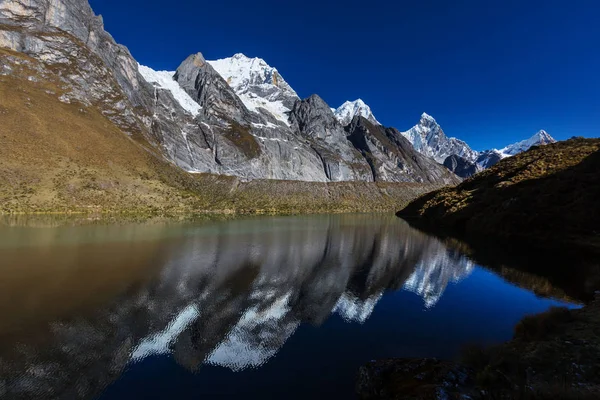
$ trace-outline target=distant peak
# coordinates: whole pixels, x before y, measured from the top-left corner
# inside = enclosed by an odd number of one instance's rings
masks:
[[[434,118],[428,114],[424,112],[423,112],[421,116],[421,120],[422,119],[429,121],[436,122]]]
[[[346,125],[350,123],[352,119],[356,116],[361,116],[369,120],[373,123],[380,124],[375,117],[372,112],[370,108],[362,99],[359,98],[353,101],[348,101],[344,102],[341,106],[334,111],[335,116],[342,125]]]
[[[557,141],[543,129],[539,131],[531,138],[534,139],[538,139],[536,140],[543,144],[546,143],[553,143]]]
[[[368,107],[364,101],[361,99],[359,98],[353,101],[346,101],[345,104],[354,104],[362,106],[366,106]]]
[[[370,107],[361,99],[360,98],[353,101],[346,101],[337,109],[350,109],[348,108],[357,109],[362,108],[370,111]]]
[[[233,64],[242,66],[245,65],[249,66],[249,68],[257,67],[264,68],[270,68],[275,69],[268,65],[264,59],[257,57],[249,57],[242,53],[237,53],[232,56],[221,59],[210,61],[211,63],[215,62],[219,62],[227,64]]]
[[[505,156],[512,156],[525,151],[534,146],[544,145],[557,142],[557,141],[544,130],[540,130],[530,138],[510,145],[498,151]]]

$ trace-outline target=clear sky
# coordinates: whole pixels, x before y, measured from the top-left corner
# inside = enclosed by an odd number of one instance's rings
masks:
[[[448,135],[462,138],[476,150],[498,147],[526,138],[543,128],[558,140],[575,136],[600,137],[600,1],[594,0],[422,0],[404,1],[382,0],[305,0],[300,2],[275,0],[170,0],[90,0],[95,12],[103,15],[106,28],[118,42],[127,46],[138,61],[155,69],[173,70],[191,53],[202,52],[207,59],[224,58],[240,52],[252,57],[260,57],[276,68],[302,98],[316,92],[334,108],[347,100],[364,99],[382,124],[405,130],[417,123],[422,111],[434,116]]]

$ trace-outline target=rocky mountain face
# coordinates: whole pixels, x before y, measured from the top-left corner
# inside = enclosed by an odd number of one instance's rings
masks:
[[[372,176],[366,161],[347,139],[345,131],[335,118],[329,106],[317,95],[313,95],[306,99],[295,103],[290,115],[290,123],[297,128],[301,135],[311,141],[314,149],[318,152],[328,179],[333,180],[372,180]],[[344,179],[344,177],[351,177],[351,179]]]
[[[357,115],[346,128],[349,139],[367,160],[374,180],[406,182],[416,180],[420,182],[434,182],[442,180],[447,172],[443,167],[432,159],[423,155],[416,151],[408,140],[395,128],[386,128],[372,122],[364,117]]]
[[[353,101],[347,101],[339,107],[335,109],[334,114],[337,120],[344,126],[346,126],[351,123],[354,117],[359,116],[364,117],[372,123],[377,125],[381,125],[377,120],[373,114],[370,107],[366,104],[360,99]]]
[[[3,0],[0,4],[0,47],[9,49],[43,62],[46,69],[39,71],[41,76],[31,79],[44,79],[53,73],[59,74],[63,87],[69,91],[57,99],[65,104],[75,100],[84,104],[101,104],[102,114],[129,134],[142,129],[144,113],[136,112],[136,108],[145,109],[150,106],[152,97],[150,87],[137,71],[137,64],[126,48],[115,43],[111,36],[104,31],[102,18],[95,15],[86,0]],[[17,61],[5,59],[2,64],[4,74],[10,74]]]
[[[463,158],[457,155],[451,155],[446,158],[443,164],[445,167],[457,175],[461,177],[466,177],[471,176],[478,172],[479,172],[478,165]]]
[[[346,136],[346,132],[327,104],[316,95],[302,101],[278,72],[263,60],[238,54],[230,58],[208,62],[200,53],[189,56],[175,72],[156,71],[138,64],[126,48],[116,43],[103,27],[102,18],[95,15],[86,0],[1,0],[0,5],[0,46],[37,63],[36,76],[30,79],[47,80],[51,78],[60,81],[61,90],[56,92],[55,101],[83,104],[96,109],[129,137],[143,137],[160,158],[164,157],[185,171],[238,176],[242,180],[271,179],[315,181],[373,181],[370,163]],[[401,168],[374,176],[377,180],[421,182],[423,176],[412,176]],[[1,70],[4,75],[12,75],[22,61],[17,57],[2,60]],[[452,183],[457,179],[451,174],[432,173],[428,175],[438,183]]]

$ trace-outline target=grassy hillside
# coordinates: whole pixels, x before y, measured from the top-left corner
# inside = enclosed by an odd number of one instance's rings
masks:
[[[43,79],[28,65],[38,62],[19,53],[0,50],[2,56],[9,56],[22,59],[22,64],[12,63],[12,74],[0,76],[0,120],[2,145],[0,149],[0,211],[8,212],[86,210],[91,208],[114,209],[146,208],[151,205],[177,204],[183,201],[185,192],[199,186],[192,177],[188,176],[161,159],[158,152],[141,135],[130,137],[124,134],[100,113],[96,107],[73,103],[67,104],[57,100],[63,91],[60,79]]]
[[[492,168],[474,176],[453,188],[446,188],[427,194],[414,201],[397,214],[422,225],[448,228],[463,234],[481,234],[530,240],[548,245],[558,243],[577,244],[600,248],[600,216],[598,205],[600,197],[600,139],[575,139],[539,147],[535,147],[524,153],[505,159]]]
[[[65,90],[59,76],[48,72],[45,77],[39,77],[38,68],[31,68],[38,62],[22,54],[0,48],[0,57],[11,60],[11,73],[0,77],[0,213],[39,212],[124,212],[156,214],[202,212],[277,212],[284,213],[394,210],[434,187],[419,184],[351,183],[318,183],[271,181],[257,181],[244,183],[233,177],[188,174],[164,159],[159,149],[141,134],[127,136],[99,112],[98,107],[74,103],[67,104],[57,100]]]

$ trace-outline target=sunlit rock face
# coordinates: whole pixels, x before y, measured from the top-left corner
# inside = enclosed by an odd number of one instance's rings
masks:
[[[160,158],[165,157],[187,172],[233,175],[243,180],[274,179],[320,182],[335,181],[373,181],[368,160],[355,149],[328,105],[315,95],[302,101],[278,71],[259,58],[251,58],[239,53],[221,60],[206,61],[201,53],[192,54],[182,61],[176,71],[157,71],[138,64],[126,47],[117,43],[105,29],[102,18],[94,13],[87,0],[1,0],[0,5],[0,48],[12,51],[0,59],[0,75],[13,75],[24,66],[32,70],[31,78],[36,81],[58,81],[62,93],[53,93],[53,101],[68,103],[81,103],[98,111],[113,123],[123,134],[144,139]],[[376,178],[382,181],[399,181],[421,182],[418,177],[399,170]],[[434,183],[447,183],[447,177]]]
[[[249,219],[193,226],[109,227],[92,237],[76,230],[54,236],[40,230],[39,237],[32,239],[32,247],[2,253],[11,267],[28,270],[28,279],[49,273],[60,278],[54,292],[38,294],[36,300],[42,310],[27,309],[26,293],[6,293],[12,300],[13,308],[1,308],[4,321],[17,314],[23,323],[19,331],[1,330],[0,365],[1,387],[8,398],[31,398],[38,389],[58,398],[94,397],[121,374],[126,366],[156,355],[171,355],[180,365],[195,371],[207,364],[223,366],[235,371],[258,367],[268,362],[303,323],[320,325],[335,313],[348,323],[365,323],[385,292],[406,288],[422,296],[424,307],[432,307],[441,296],[447,284],[469,274],[473,268],[470,262],[435,239],[414,230],[395,218],[366,216],[299,217],[291,227],[286,218],[272,218],[258,224]],[[57,250],[51,253],[35,251],[37,242],[52,244]],[[88,254],[99,261],[88,264],[89,269],[82,273],[81,262]],[[57,303],[58,293],[69,293],[68,305]],[[121,238],[127,238],[124,245],[118,245]],[[8,290],[15,282],[2,286]],[[101,253],[111,256],[103,260]],[[47,315],[40,322],[38,315]]]

